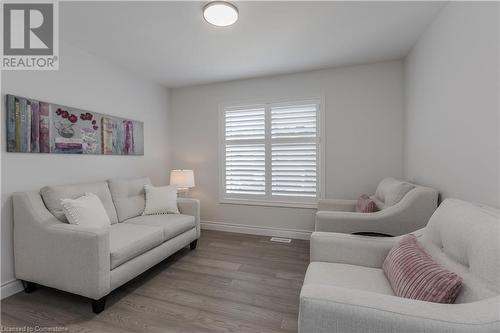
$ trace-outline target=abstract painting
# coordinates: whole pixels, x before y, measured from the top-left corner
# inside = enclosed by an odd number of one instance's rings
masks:
[[[7,152],[37,153],[82,154],[127,155],[144,155],[144,126],[143,122],[91,112],[74,108],[6,94],[7,124]]]

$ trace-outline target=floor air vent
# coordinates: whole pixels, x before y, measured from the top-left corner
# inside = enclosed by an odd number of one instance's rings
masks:
[[[291,243],[291,239],[287,238],[275,237],[273,237],[269,240],[273,242],[287,243]]]

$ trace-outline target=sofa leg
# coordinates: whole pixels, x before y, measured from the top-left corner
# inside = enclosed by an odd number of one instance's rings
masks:
[[[93,313],[98,314],[102,312],[105,308],[106,298],[106,296],[105,296],[100,299],[96,300],[92,300],[92,309]]]
[[[22,281],[23,286],[25,293],[31,293],[37,290],[37,284],[32,282],[26,281]]]
[[[191,242],[190,245],[190,249],[192,250],[196,249],[197,244],[197,240],[195,240]]]

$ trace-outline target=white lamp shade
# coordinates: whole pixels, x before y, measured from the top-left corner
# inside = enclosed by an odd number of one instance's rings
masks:
[[[170,185],[174,185],[178,187],[179,188],[190,188],[195,186],[194,175],[194,174],[193,170],[171,170],[170,177]]]

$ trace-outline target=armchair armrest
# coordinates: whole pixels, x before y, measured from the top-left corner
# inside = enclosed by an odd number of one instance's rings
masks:
[[[317,261],[348,264],[379,268],[381,267],[387,255],[394,244],[400,238],[385,238],[361,236],[347,234],[320,232],[313,232],[310,241],[310,262]]]
[[[315,230],[319,231],[345,233],[364,232],[371,232],[382,233],[392,235],[403,235],[424,227],[435,210],[437,206],[437,192],[433,189],[422,187],[411,190],[399,203],[374,213],[363,213],[339,211],[325,211],[319,210],[316,214]]]
[[[335,211],[354,212],[357,201],[355,200],[350,200],[330,199],[322,199],[324,200],[319,200],[318,205],[318,211]]]
[[[14,219],[14,237],[15,269],[16,277],[23,280],[34,282],[94,299],[98,299],[108,294],[110,290],[110,265],[109,228],[89,228],[63,223],[56,219],[45,207],[39,193],[35,192],[15,193],[13,197]]]
[[[343,212],[345,211],[317,211],[315,219],[315,230],[318,231],[340,233],[369,232],[375,232],[389,234],[389,235],[394,234],[394,230],[397,230],[401,228],[402,221],[400,219],[400,215],[392,206],[383,210],[373,213]]]
[[[477,302],[460,304],[441,304],[421,301],[370,292],[323,285],[307,285],[302,288],[300,299],[299,322],[299,333],[326,333],[351,331],[360,333],[367,332],[409,332],[498,332],[500,328],[500,320],[498,310],[499,296]]]
[[[200,234],[200,202],[198,199],[186,198],[178,198],[177,201],[178,206],[179,210],[182,214],[194,216],[195,218],[196,228],[197,234],[197,238],[199,238]]]

